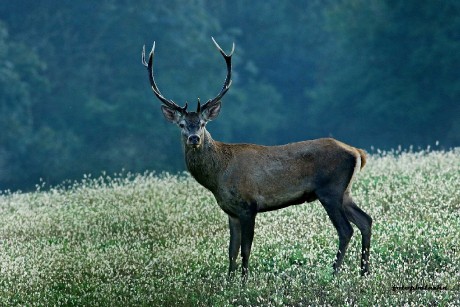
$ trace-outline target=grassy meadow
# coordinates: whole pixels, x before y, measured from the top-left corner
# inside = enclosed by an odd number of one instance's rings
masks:
[[[460,305],[460,149],[446,151],[394,152],[372,155],[353,185],[354,200],[375,219],[371,247],[371,276],[359,277],[360,233],[356,228],[345,259],[342,272],[336,277],[332,276],[332,263],[337,247],[338,237],[322,206],[316,202],[258,215],[248,282],[244,286],[238,278],[227,280],[227,248],[229,236],[226,215],[219,209],[212,195],[185,174],[180,176],[147,173],[142,175],[126,174],[93,178],[87,175],[82,181],[49,188],[42,182],[33,193],[15,193],[3,192],[0,196],[0,306],[201,306],[402,305]]]

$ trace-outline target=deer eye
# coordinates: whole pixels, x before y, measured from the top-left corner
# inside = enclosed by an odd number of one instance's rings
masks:
[[[179,123],[179,127],[182,129],[185,128],[185,124],[183,123]]]
[[[205,123],[203,121],[200,125],[201,128],[205,127]]]

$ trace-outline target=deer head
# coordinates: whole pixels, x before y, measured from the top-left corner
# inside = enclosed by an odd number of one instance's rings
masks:
[[[142,58],[142,62],[149,72],[149,78],[152,89],[157,98],[162,102],[162,111],[165,118],[170,122],[175,124],[180,128],[184,143],[187,146],[197,148],[201,146],[206,124],[210,121],[215,119],[219,114],[221,107],[221,99],[226,93],[230,87],[231,83],[231,58],[235,48],[235,44],[233,42],[232,51],[227,55],[212,37],[212,39],[215,45],[226,61],[227,69],[227,75],[220,93],[215,97],[209,100],[201,106],[199,98],[196,112],[188,112],[187,109],[188,106],[186,102],[183,108],[171,100],[166,98],[162,95],[155,82],[153,70],[153,59],[155,47],[154,43],[147,63],[145,57],[145,46],[143,47]]]

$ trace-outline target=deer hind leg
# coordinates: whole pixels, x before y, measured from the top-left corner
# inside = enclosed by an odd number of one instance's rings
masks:
[[[336,256],[333,266],[334,271],[335,275],[339,270],[344,258],[344,256],[350,240],[353,234],[353,229],[350,223],[345,214],[342,204],[342,197],[328,197],[326,198],[319,196],[319,200],[325,209],[330,219],[337,231],[339,238],[339,249]]]
[[[347,218],[350,221],[358,227],[361,233],[362,237],[362,244],[361,267],[361,275],[365,275],[369,273],[369,264],[370,246],[371,234],[372,222],[372,218],[355,204],[350,195],[345,195],[344,202],[344,206]]]

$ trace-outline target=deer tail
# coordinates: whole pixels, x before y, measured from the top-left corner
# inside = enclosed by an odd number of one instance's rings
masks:
[[[365,165],[367,161],[367,156],[365,151],[361,149],[357,148],[356,148],[360,156],[361,160],[361,169],[364,168]]]

